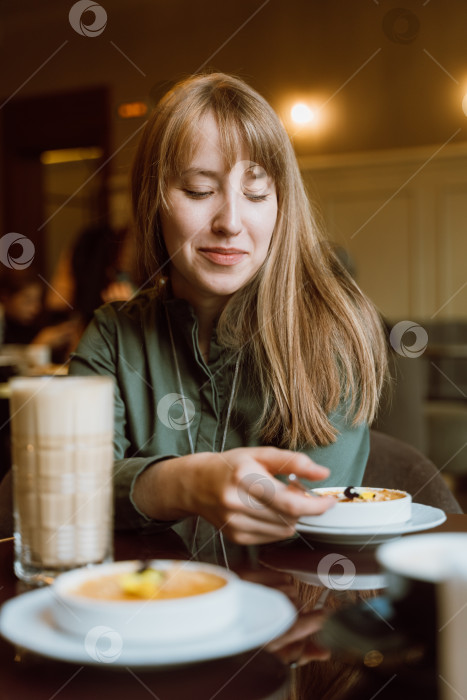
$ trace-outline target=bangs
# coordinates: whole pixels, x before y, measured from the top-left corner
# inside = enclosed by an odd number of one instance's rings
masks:
[[[226,85],[207,84],[201,95],[183,94],[182,99],[175,93],[167,97],[180,102],[172,107],[171,123],[166,133],[165,146],[161,154],[160,163],[163,167],[163,176],[160,180],[163,199],[165,200],[169,178],[179,177],[195,154],[198,143],[204,117],[210,112],[214,115],[219,131],[220,146],[228,169],[231,170],[239,160],[241,150],[245,148],[250,161],[260,166],[274,182],[279,195],[288,169],[288,151],[291,147],[282,125],[272,108],[254,93],[244,94],[230,84]]]

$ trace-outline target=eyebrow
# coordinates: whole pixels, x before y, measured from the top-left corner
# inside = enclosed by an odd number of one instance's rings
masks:
[[[212,178],[218,178],[219,174],[217,171],[207,170],[203,168],[189,168],[181,173],[182,178],[186,176],[195,175],[199,175]],[[259,172],[255,174],[258,179],[265,178],[269,178],[269,176],[262,167]],[[249,169],[247,168],[245,172]]]
[[[189,175],[200,175],[213,178],[216,178],[220,175],[215,171],[208,170],[201,168],[189,168],[181,173],[182,177]]]

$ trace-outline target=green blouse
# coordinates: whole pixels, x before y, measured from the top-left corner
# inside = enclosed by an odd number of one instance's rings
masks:
[[[149,519],[137,509],[132,500],[132,489],[136,478],[145,468],[159,460],[190,453],[189,429],[195,452],[219,451],[221,447],[235,368],[235,358],[232,353],[219,345],[214,330],[210,348],[209,363],[205,362],[199,348],[197,320],[191,307],[185,300],[171,298],[160,301],[153,291],[145,291],[131,301],[109,303],[97,310],[72,357],[70,375],[111,375],[115,380],[115,429],[114,444],[115,524],[118,529],[149,525]],[[313,485],[360,485],[369,453],[369,434],[367,425],[351,426],[345,415],[338,412],[330,417],[339,434],[336,442],[326,447],[303,449],[315,462],[329,467],[332,473],[325,482],[313,482]],[[254,426],[261,413],[261,395],[253,388],[256,384],[244,371],[239,374],[236,394],[226,434],[225,450],[241,446],[259,446],[261,442]],[[167,319],[168,312],[177,358],[175,362]],[[183,401],[185,402],[187,421],[183,420]],[[172,524],[152,523],[157,527]],[[177,373],[178,362],[181,382]]]

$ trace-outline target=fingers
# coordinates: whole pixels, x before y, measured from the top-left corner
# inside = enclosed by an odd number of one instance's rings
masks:
[[[274,474],[295,472],[306,478],[321,478],[328,475],[329,470],[314,464],[306,455],[269,447],[264,448],[240,448],[220,454],[214,453],[192,456],[193,468],[185,473],[185,492],[191,494],[185,510],[200,514],[224,532],[229,539],[240,544],[260,544],[289,538],[295,534],[295,525],[302,515],[318,515],[336,503],[332,498],[314,498],[294,487],[283,484]]]
[[[304,613],[300,615],[297,621],[287,632],[271,642],[267,648],[271,651],[276,651],[290,644],[297,642],[302,642],[321,629],[326,618],[326,614],[321,611],[312,611],[309,613]]]
[[[303,666],[313,661],[324,661],[329,660],[331,656],[331,652],[320,647],[311,640],[305,640],[305,641],[293,643],[275,651],[271,652],[286,665]]]
[[[238,472],[241,477],[237,481],[237,493],[240,509],[248,512],[252,517],[272,521],[277,521],[278,517],[284,518],[290,523],[295,522],[301,515],[315,515],[323,512],[335,505],[335,500],[331,498],[314,498],[294,487],[287,486],[274,477],[258,462],[245,455],[242,461],[242,470]]]
[[[230,515],[219,528],[228,539],[237,544],[245,545],[260,544],[264,544],[281,540],[287,539],[295,535],[295,526],[279,518],[274,523],[265,519],[259,519],[252,517],[245,513],[236,512]]]
[[[317,644],[313,639],[313,635],[321,629],[326,615],[319,611],[313,611],[310,613],[304,614],[299,617],[295,625],[282,636],[274,640],[267,646],[267,650],[280,658],[285,663],[294,663],[297,665],[302,665],[312,660],[327,660],[330,656],[330,652]]]
[[[248,449],[248,453],[259,463],[263,465],[271,474],[279,475],[280,474],[285,475],[291,472],[305,479],[312,481],[325,479],[329,476],[330,470],[326,467],[317,464],[309,457],[303,453],[271,447],[258,447]]]

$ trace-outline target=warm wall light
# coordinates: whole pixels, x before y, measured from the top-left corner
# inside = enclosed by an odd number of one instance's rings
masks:
[[[85,147],[81,148],[70,148],[66,149],[50,150],[42,152],[40,156],[40,160],[42,164],[47,165],[87,160],[98,159],[103,156],[103,149],[98,147]]]
[[[315,115],[313,111],[306,104],[302,103],[296,103],[291,110],[291,116],[293,121],[297,124],[307,124],[313,121]]]
[[[327,94],[310,90],[298,90],[284,95],[276,102],[274,106],[290,136],[302,145],[306,143],[311,143],[323,138],[330,127],[334,116],[328,105],[329,98]]]
[[[123,118],[134,118],[143,116],[147,113],[148,109],[146,102],[136,101],[138,102],[134,102],[124,103],[120,104],[118,108],[118,115]]]
[[[463,98],[462,103],[462,108],[465,115],[467,116],[467,93],[466,93]]]

